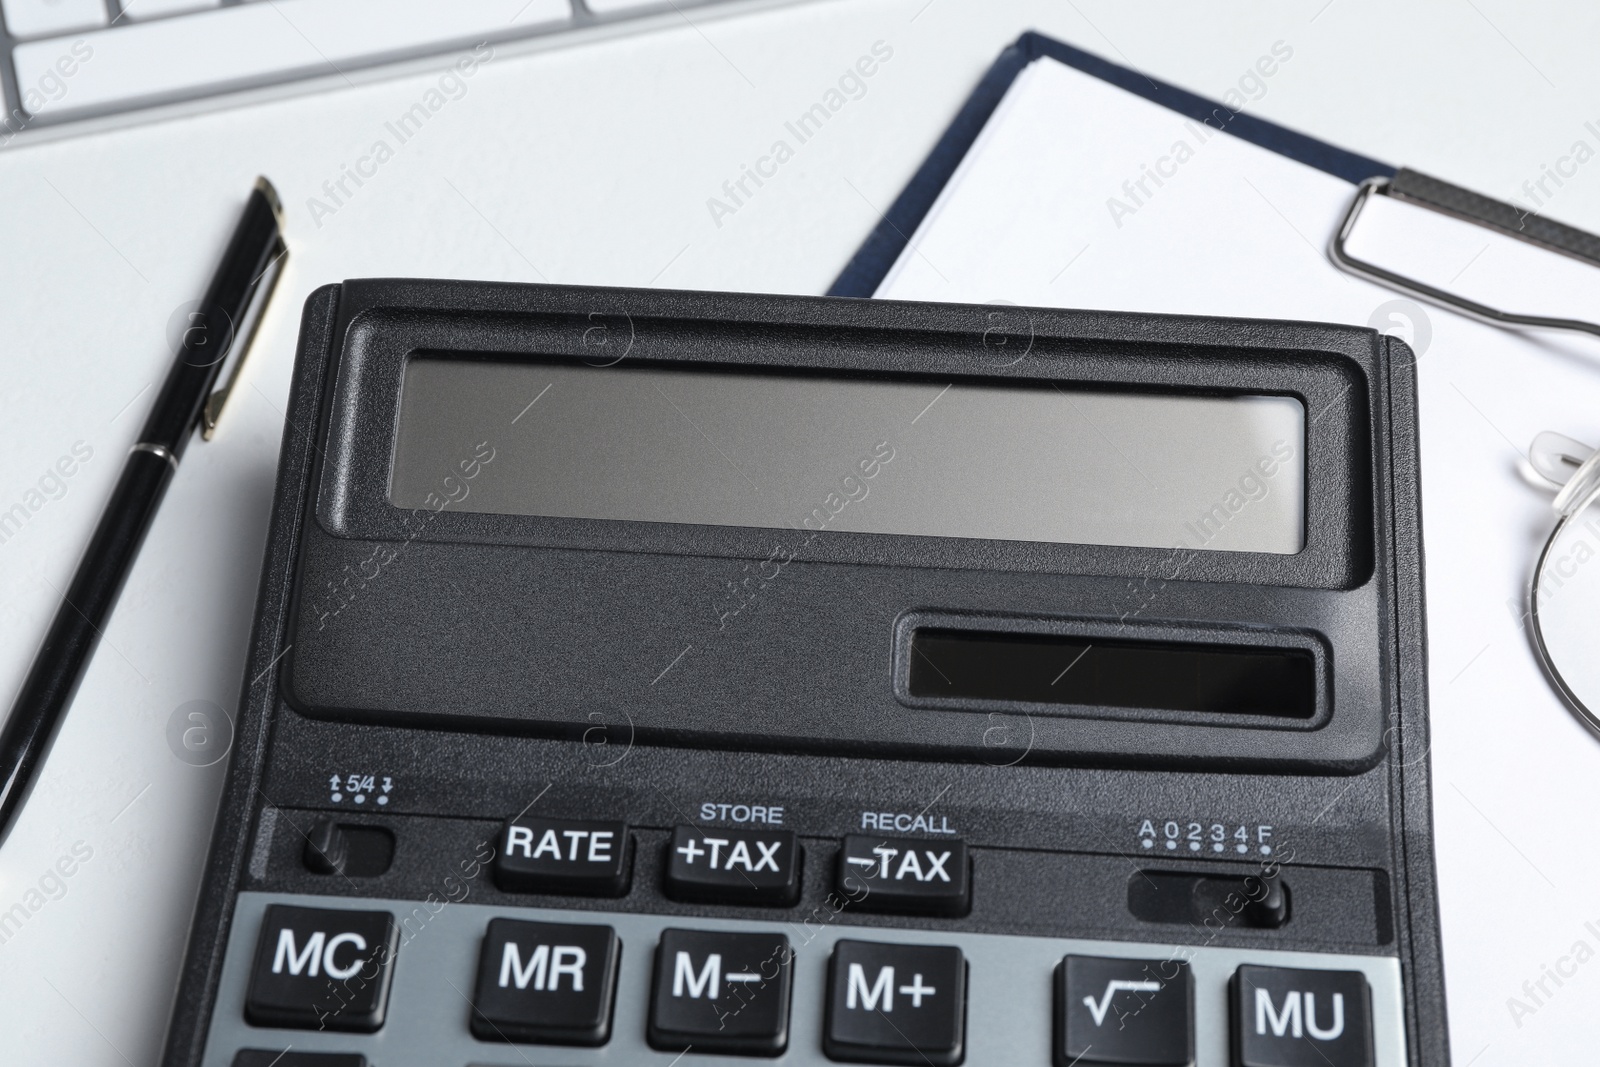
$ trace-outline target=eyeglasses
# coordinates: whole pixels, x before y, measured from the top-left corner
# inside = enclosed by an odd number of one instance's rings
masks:
[[[1590,729],[1600,734],[1600,452],[1561,434],[1545,432],[1534,438],[1528,460],[1538,475],[1559,489],[1553,503],[1558,519],[1536,561],[1529,594],[1529,615],[1534,643],[1547,674],[1566,701]]]

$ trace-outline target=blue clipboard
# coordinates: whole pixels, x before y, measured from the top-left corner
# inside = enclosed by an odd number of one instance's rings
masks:
[[[1180,114],[1358,185],[1369,178],[1394,178],[1397,168],[1323,142],[1142,74],[1031,30],[1003,51],[979,83],[919,169],[829,289],[829,296],[870,297],[876,291],[1018,75],[1039,58],[1050,58],[1168,108]]]
[[[1336,267],[1402,292],[1498,325],[1576,330],[1600,336],[1600,324],[1513,313],[1486,306],[1353,258],[1343,246],[1368,196],[1387,195],[1438,211],[1600,267],[1600,237],[1407,168],[1398,168],[1307,136],[1124,67],[1031,30],[1001,52],[911,180],[827,291],[830,296],[871,298],[899,257],[1018,75],[1039,58],[1050,58],[1211,127],[1359,186],[1329,253]]]

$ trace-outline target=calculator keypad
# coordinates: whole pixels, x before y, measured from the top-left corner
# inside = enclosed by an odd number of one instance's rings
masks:
[[[1160,945],[868,925],[842,911],[740,919],[458,902],[431,909],[414,900],[333,898],[247,892],[240,893],[202,1067],[232,1067],[237,1056],[271,1050],[321,1056],[363,1056],[368,1063],[506,1067],[527,1058],[574,1067],[627,1063],[658,1067],[782,1056],[788,1067],[817,1067],[836,1062],[960,1064],[1014,1063],[1230,1067],[1402,1067],[1406,1062],[1400,970],[1395,958],[1194,945]],[[284,929],[292,933],[283,964],[309,979],[310,945],[321,932],[317,994],[353,1004],[371,984],[347,972],[357,958],[349,938],[333,946],[334,982],[325,973],[331,941],[347,932],[380,942],[389,930],[395,946],[378,972],[390,983],[375,1031],[356,1032],[262,1016],[261,960],[270,973]],[[312,1058],[306,1065],[334,1067],[359,1060]]]

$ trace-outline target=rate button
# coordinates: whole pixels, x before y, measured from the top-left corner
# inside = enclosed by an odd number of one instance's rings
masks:
[[[495,883],[505,891],[620,896],[627,892],[631,862],[631,839],[626,822],[614,821],[570,820],[521,815],[509,821],[500,833],[494,865]]]

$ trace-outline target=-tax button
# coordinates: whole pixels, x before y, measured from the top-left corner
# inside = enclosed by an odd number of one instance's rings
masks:
[[[1245,965],[1236,970],[1233,980],[1233,1067],[1372,1067],[1374,1062],[1370,1012],[1370,989],[1363,973],[1355,971],[1307,970]]]
[[[856,835],[845,836],[836,873],[838,892],[862,909],[936,915],[961,916],[970,909],[969,865],[965,845],[960,839],[929,840]]]
[[[631,862],[631,839],[626,822],[575,820],[519,816],[507,822],[500,835],[494,869],[496,884],[504,891],[619,896],[627,892]]]
[[[246,999],[246,1020],[254,1026],[360,1032],[375,1032],[383,1025],[396,946],[395,924],[391,913],[272,905],[264,914]]]

